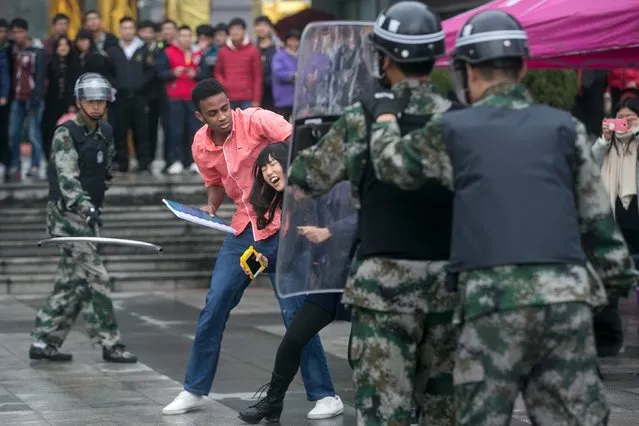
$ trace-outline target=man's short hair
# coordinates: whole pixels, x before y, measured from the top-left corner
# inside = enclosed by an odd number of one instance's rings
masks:
[[[210,78],[198,82],[192,91],[192,101],[198,111],[199,111],[201,101],[212,96],[222,93],[226,93],[224,88],[216,79]]]
[[[269,17],[268,17],[265,15],[261,15],[257,17],[256,17],[254,21],[254,25],[261,24],[259,23],[264,23],[271,27],[273,27],[273,24]]]
[[[85,22],[90,15],[95,15],[99,18],[101,19],[101,15],[100,12],[94,9],[91,9],[87,11],[86,11],[83,16]]]
[[[138,23],[138,30],[144,29],[151,28],[155,30],[156,26],[156,25],[153,21],[149,20],[144,20]]]
[[[173,20],[169,19],[165,19],[161,24],[160,27],[160,31],[165,25],[169,24],[173,26],[173,27],[177,29],[177,23]]]
[[[229,29],[234,26],[241,26],[245,31],[247,27],[247,25],[244,19],[237,17],[238,18],[234,18],[229,22],[228,27]]]
[[[214,27],[214,31],[215,33],[220,32],[225,32],[227,35],[228,33],[228,26],[224,23],[219,23]]]
[[[191,27],[190,27],[187,25],[181,25],[180,27],[179,25],[178,31],[182,31],[185,30],[191,32],[192,32]]]
[[[9,28],[12,29],[17,28],[25,30],[25,31],[29,29],[29,27],[28,23],[25,19],[21,18],[14,18],[10,23]]]
[[[52,24],[55,24],[59,22],[60,21],[65,21],[70,22],[70,18],[66,14],[60,13],[56,13],[51,20]]]
[[[128,16],[123,16],[119,21],[119,25],[121,25],[127,22],[132,22],[134,25],[135,27],[136,21],[132,17]]]
[[[521,69],[523,68],[524,62],[522,58],[503,58],[495,60],[483,62],[475,65],[470,65],[478,71],[480,76],[485,80],[494,80],[497,78],[505,78],[514,82],[518,80]]]
[[[9,22],[5,19],[0,18],[0,28],[9,29]]]
[[[208,37],[214,37],[215,33],[214,29],[211,25],[207,24],[202,24],[204,25],[199,25],[196,29],[196,33],[197,37],[203,37],[201,36]]]

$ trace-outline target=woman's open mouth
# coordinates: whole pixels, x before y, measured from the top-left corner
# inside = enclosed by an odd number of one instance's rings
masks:
[[[276,176],[274,176],[269,179],[269,180],[271,184],[276,185],[280,180],[280,178]]]

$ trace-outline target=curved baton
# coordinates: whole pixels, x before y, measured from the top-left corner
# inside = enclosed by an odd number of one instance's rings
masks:
[[[100,237],[96,226],[94,229],[96,236],[94,237],[55,237],[39,241],[37,245],[39,247],[50,244],[72,242],[87,242],[101,244],[121,245],[144,248],[153,250],[159,253],[163,251],[162,247],[157,245],[141,241],[125,239],[112,238]]]

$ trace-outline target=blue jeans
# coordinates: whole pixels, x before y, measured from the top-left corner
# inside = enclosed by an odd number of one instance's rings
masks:
[[[231,311],[240,301],[246,287],[250,284],[250,280],[240,268],[239,258],[249,246],[253,245],[258,251],[269,257],[276,249],[278,239],[277,235],[256,243],[253,238],[252,230],[249,225],[238,237],[231,235],[227,236],[220,249],[212,275],[210,289],[206,297],[205,307],[201,311],[189,360],[185,377],[184,389],[196,395],[208,395],[217,369],[223,332]],[[309,400],[315,401],[327,396],[334,396],[335,392],[328,368],[327,362],[319,336],[315,336],[305,347],[302,356],[300,370]],[[303,296],[278,300],[285,326],[288,326],[293,316],[304,300]],[[273,283],[276,274],[270,273],[270,278]]]
[[[44,103],[40,102],[34,112],[29,111],[29,101],[14,100],[11,104],[10,111],[9,126],[11,158],[10,163],[11,168],[20,168],[20,144],[24,122],[27,118],[29,122],[28,132],[30,141],[32,145],[32,167],[40,167],[42,152],[42,136],[41,125],[44,108]]]

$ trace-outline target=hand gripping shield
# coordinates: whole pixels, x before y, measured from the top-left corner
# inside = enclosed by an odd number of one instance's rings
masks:
[[[293,122],[294,130],[288,160],[289,167],[300,151],[315,145],[349,106],[353,104],[376,87],[376,80],[369,74],[364,49],[371,48],[366,40],[373,27],[372,23],[331,21],[311,23],[306,28],[302,36],[298,57],[298,65],[295,83]],[[280,298],[315,293],[334,293],[343,291],[352,257],[357,227],[357,213],[350,195],[350,182],[342,181],[321,196],[312,198],[289,186],[284,195],[276,271],[276,287]]]

